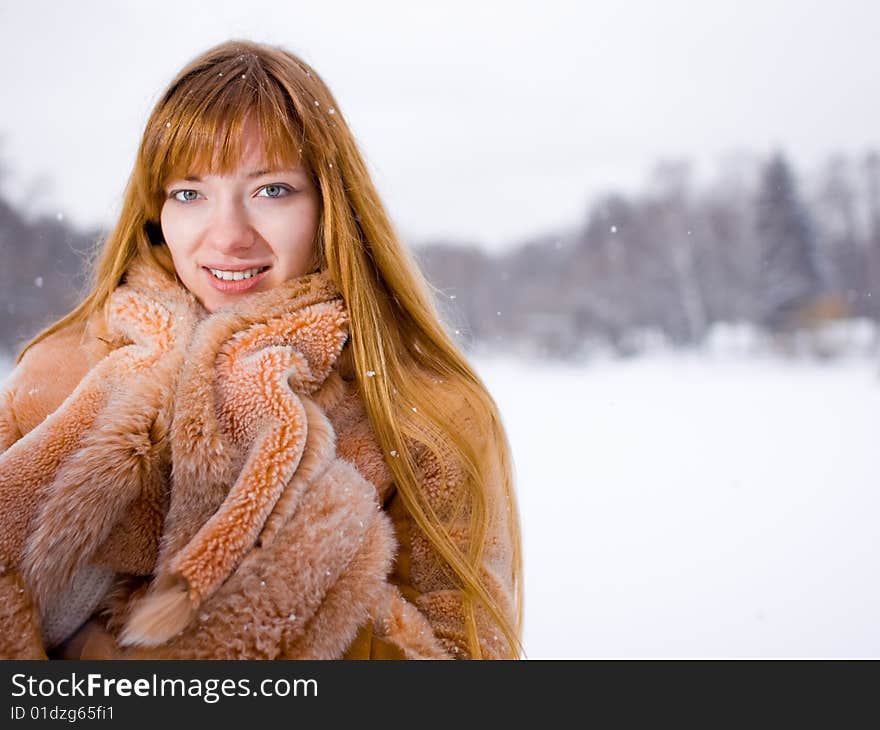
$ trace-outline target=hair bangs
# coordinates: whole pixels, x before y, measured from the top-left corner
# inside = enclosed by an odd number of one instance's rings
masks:
[[[303,133],[302,124],[285,89],[258,64],[244,65],[239,62],[235,68],[219,71],[223,63],[189,76],[174,88],[153,117],[155,143],[148,150],[146,166],[150,171],[149,197],[158,205],[157,216],[164,198],[164,187],[170,180],[190,176],[227,175],[238,167],[244,151],[243,135],[248,124],[255,124],[259,132],[264,159],[271,169],[281,169],[307,163],[303,153]]]

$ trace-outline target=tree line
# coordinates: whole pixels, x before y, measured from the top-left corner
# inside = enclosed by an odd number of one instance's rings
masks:
[[[634,350],[645,333],[655,333],[673,346],[699,344],[717,323],[742,323],[781,338],[791,333],[814,331],[829,322],[857,318],[880,319],[880,155],[871,152],[856,159],[835,156],[803,190],[791,164],[781,152],[759,162],[741,161],[710,182],[697,185],[688,162],[667,162],[657,165],[640,194],[604,194],[592,202],[581,225],[566,233],[540,236],[496,257],[474,248],[439,242],[416,249],[419,258],[436,287],[447,314],[468,340],[545,355],[574,355],[596,344],[624,353]]]

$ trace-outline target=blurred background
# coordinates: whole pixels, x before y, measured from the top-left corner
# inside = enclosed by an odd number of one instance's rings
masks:
[[[505,416],[514,451],[526,560],[526,650],[530,658],[879,656],[876,422],[880,399],[880,101],[876,89],[880,5],[870,2],[617,2],[340,2],[4,2],[0,3],[0,256],[0,380],[6,377],[23,342],[74,305],[84,285],[83,263],[114,222],[148,112],[176,71],[199,51],[231,37],[283,44],[312,64],[328,83],[359,144],[396,224],[434,286],[447,325],[471,355]]]

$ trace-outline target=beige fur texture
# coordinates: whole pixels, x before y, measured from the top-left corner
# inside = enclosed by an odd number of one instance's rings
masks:
[[[376,646],[393,647],[390,658],[467,658],[461,598],[395,494],[389,471],[354,386],[347,346],[348,316],[334,285],[325,275],[308,275],[209,315],[184,288],[136,262],[111,298],[103,319],[94,318],[81,333],[61,332],[31,349],[0,393],[0,658],[41,658],[40,617],[89,565],[112,567],[119,575],[109,595],[95,597],[95,614],[119,658],[367,658],[380,654]],[[508,612],[512,609],[512,588],[505,576],[509,551],[501,513],[488,552],[485,577]],[[420,456],[425,488],[439,510],[456,491],[454,464],[439,468],[428,455]],[[495,627],[478,615],[484,657],[502,657],[506,649]],[[58,370],[64,352],[71,361],[70,370]]]

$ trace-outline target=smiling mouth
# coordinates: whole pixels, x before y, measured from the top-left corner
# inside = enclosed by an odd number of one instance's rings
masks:
[[[239,271],[205,268],[217,279],[223,281],[238,281],[248,279],[268,270],[269,266],[263,266]]]
[[[201,267],[213,288],[224,293],[238,293],[246,291],[254,287],[265,278],[271,266],[263,266],[238,271],[224,270]]]

